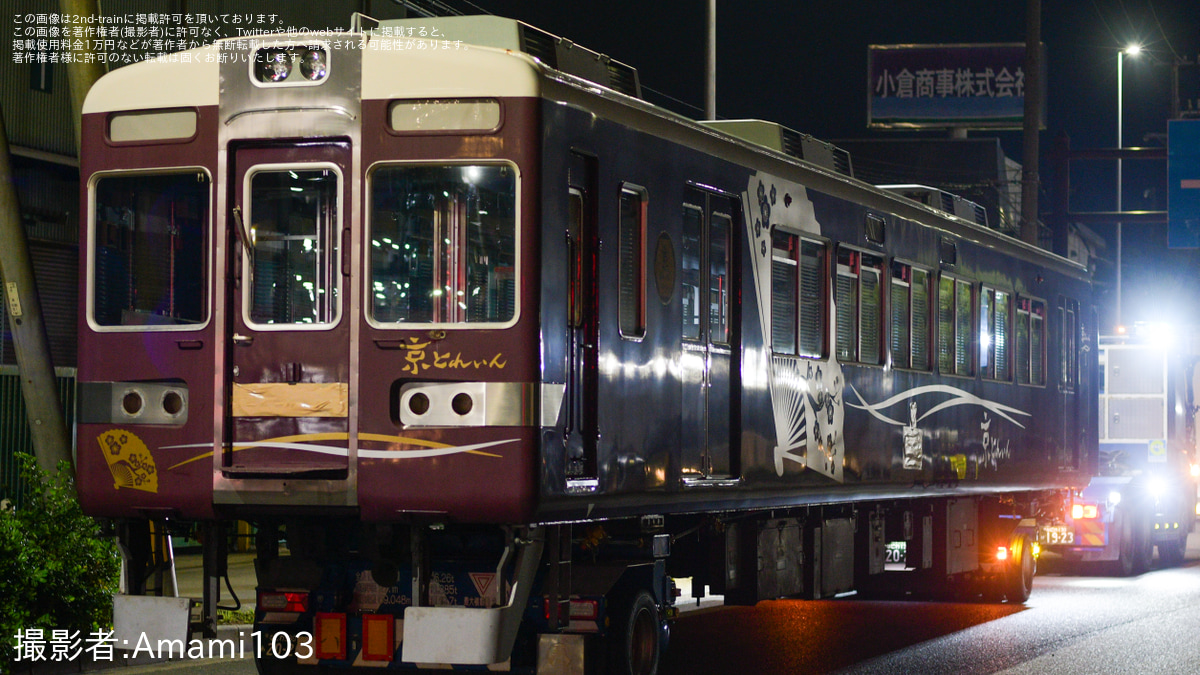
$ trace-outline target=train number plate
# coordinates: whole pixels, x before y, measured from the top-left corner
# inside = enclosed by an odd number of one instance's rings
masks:
[[[1044,544],[1052,545],[1061,544],[1074,544],[1075,534],[1073,528],[1066,526],[1046,526],[1042,528],[1039,539]]]

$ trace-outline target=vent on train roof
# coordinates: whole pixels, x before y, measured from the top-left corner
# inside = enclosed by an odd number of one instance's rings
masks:
[[[986,209],[980,205],[957,195],[932,187],[913,184],[901,185],[878,185],[877,187],[903,196],[931,207],[986,227],[988,226]]]
[[[477,15],[388,20],[381,21],[369,31],[377,35],[400,35],[397,29],[403,29],[403,35],[408,36],[410,28],[437,39],[521,52],[536,58],[549,68],[587,80],[633,97],[641,98],[640,81],[635,68],[519,21],[495,16]]]
[[[702,121],[701,124],[755,144],[785,153],[796,158],[805,160],[848,176],[853,176],[849,152],[808,135],[800,133],[776,123],[760,120],[717,120],[715,121]]]

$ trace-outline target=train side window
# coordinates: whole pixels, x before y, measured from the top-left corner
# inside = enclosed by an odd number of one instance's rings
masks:
[[[812,357],[824,356],[826,319],[825,247],[822,243],[800,238],[793,234],[777,231],[773,233],[771,305],[772,309],[772,343],[774,353]]]
[[[882,268],[882,258],[862,253],[862,262],[860,276],[860,362],[878,365],[882,362],[882,290],[881,284]]]
[[[798,250],[799,238],[795,235],[776,230],[772,235],[771,317],[773,353],[793,355],[797,353],[798,312],[799,308],[798,288],[799,276]]]
[[[828,318],[827,309],[827,249],[825,245],[817,241],[802,240],[800,250],[800,304],[799,355],[817,358],[826,355],[826,342]]]
[[[191,327],[208,319],[206,256],[210,218],[211,181],[204,172],[192,170],[186,172],[105,174],[95,180],[91,188],[94,207],[90,231],[93,260],[89,282],[90,316],[99,327],[135,326],[149,328]]]
[[[703,211],[700,207],[684,203],[682,212],[681,275],[682,338],[695,340],[699,339],[701,327],[700,285],[701,277]]]
[[[382,323],[417,324],[507,324],[517,318],[517,169],[509,164],[420,164],[382,165],[372,170],[369,179],[371,318]]]
[[[984,378],[1008,382],[1011,378],[1010,358],[1009,354],[1011,311],[1011,294],[993,288],[983,287],[980,298],[980,370]]]
[[[880,280],[882,269],[882,258],[850,249],[839,249],[837,260],[836,289],[837,355],[839,360],[875,364],[880,364],[882,349],[881,313],[882,307]]]
[[[858,252],[846,249],[839,249],[837,256],[836,285],[836,344],[837,356],[840,361],[856,361],[858,356],[857,329],[856,320],[858,316],[858,295],[857,290],[860,267],[860,256]]]
[[[972,376],[972,347],[973,342],[972,317],[973,304],[972,283],[943,274],[939,281],[938,318],[938,360],[939,372],[963,376]]]
[[[644,255],[648,200],[646,189],[627,184],[622,187],[620,198],[619,247],[618,274],[619,278],[619,329],[622,336],[628,338],[641,338],[645,336],[645,287],[646,268]]]
[[[1017,306],[1016,338],[1017,378],[1019,384],[1045,385],[1045,360],[1044,347],[1045,325],[1045,302],[1027,297],[1018,297]]]
[[[891,268],[890,299],[890,342],[893,367],[927,370],[929,366],[929,272],[897,261],[893,261]]]

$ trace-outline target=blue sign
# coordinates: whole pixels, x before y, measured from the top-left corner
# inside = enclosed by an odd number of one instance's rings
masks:
[[[1022,126],[1025,92],[1024,43],[1009,44],[959,45],[873,45],[869,47],[868,80],[868,126],[875,128],[942,128],[954,126],[973,127],[1010,128]]]
[[[1200,248],[1200,120],[1174,120],[1168,122],[1168,247],[1173,248]]]

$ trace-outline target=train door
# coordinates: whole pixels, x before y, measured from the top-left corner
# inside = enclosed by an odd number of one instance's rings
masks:
[[[566,457],[565,472],[569,481],[588,481],[597,478],[596,452],[599,434],[597,409],[599,334],[597,286],[597,259],[599,248],[596,220],[597,171],[595,158],[572,152],[568,181],[567,268],[569,277],[566,309],[568,316],[567,353],[569,361],[567,374],[566,401],[568,416],[565,432]]]
[[[681,469],[685,480],[731,478],[737,473],[731,457],[732,413],[736,408],[732,376],[738,351],[738,330],[734,315],[736,290],[739,286],[736,270],[734,214],[738,213],[735,200],[689,187],[682,208],[682,368]]]
[[[347,144],[330,143],[296,147],[244,147],[231,152],[231,184],[229,280],[225,450],[221,467],[229,476],[345,478],[349,460],[349,332],[348,289],[343,282],[348,266],[350,151]]]
[[[1078,468],[1081,444],[1085,441],[1080,432],[1082,417],[1079,408],[1082,398],[1078,381],[1079,376],[1078,347],[1079,336],[1078,302],[1060,296],[1057,310],[1060,335],[1059,350],[1060,357],[1059,392],[1063,399],[1061,425],[1062,452],[1060,462],[1061,468]]]

